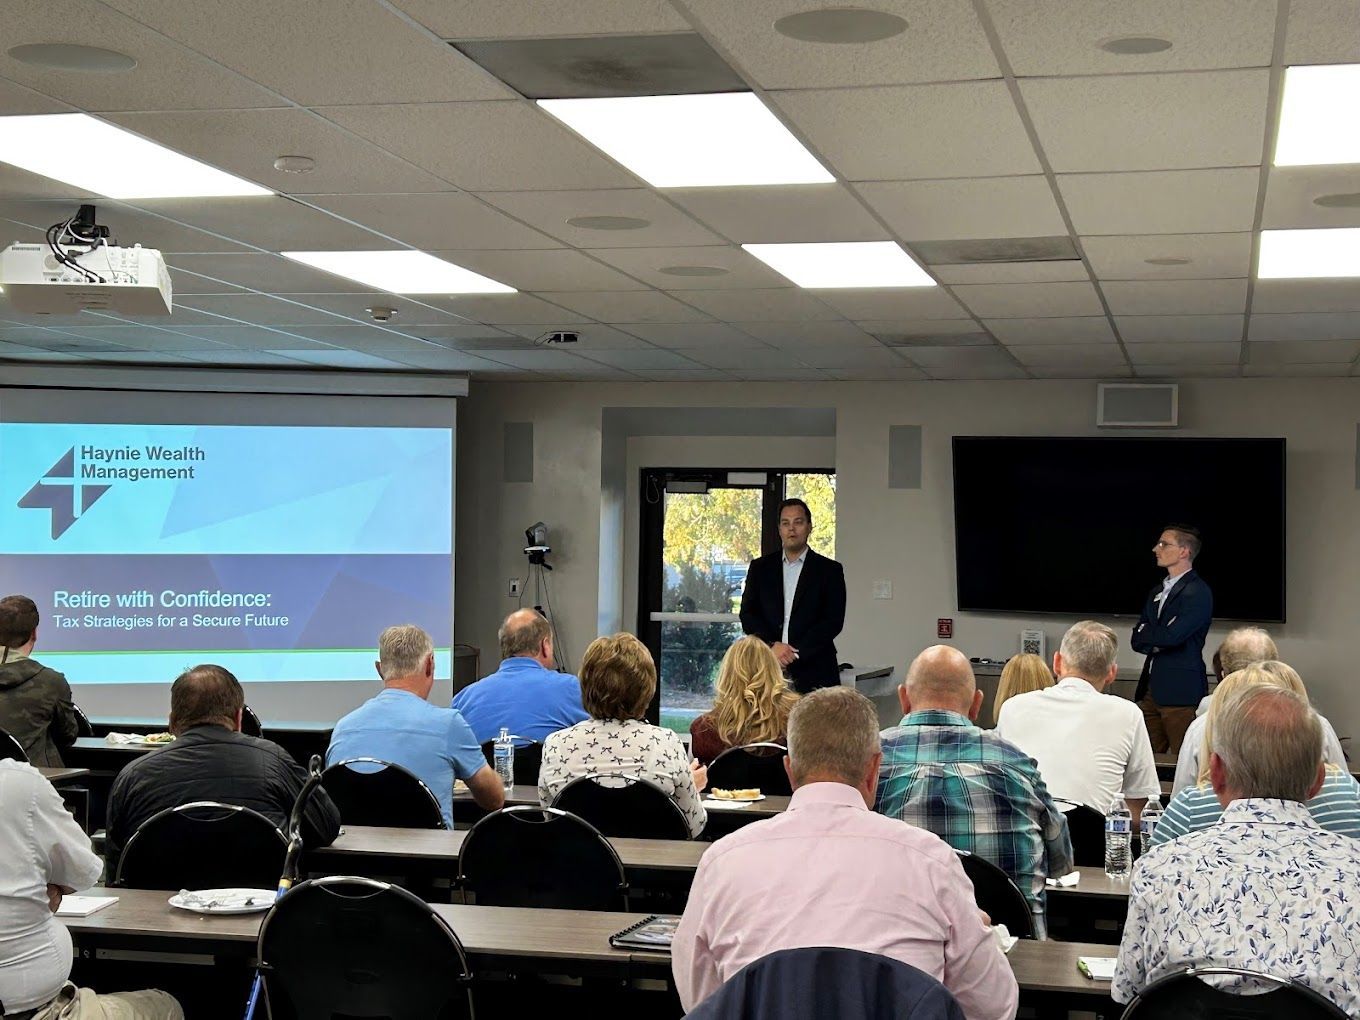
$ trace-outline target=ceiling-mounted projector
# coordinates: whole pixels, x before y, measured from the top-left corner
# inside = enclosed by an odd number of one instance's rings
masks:
[[[68,315],[87,310],[139,316],[170,315],[172,308],[172,285],[162,254],[155,249],[109,245],[109,230],[95,223],[95,208],[85,204],[72,218],[48,228],[45,243],[16,242],[0,253],[0,283],[12,308],[23,313]]]

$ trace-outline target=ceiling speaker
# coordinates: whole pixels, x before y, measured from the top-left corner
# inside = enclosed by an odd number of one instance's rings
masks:
[[[1127,384],[1103,383],[1098,385],[1097,410],[1097,426],[1104,428],[1173,428],[1178,426],[1178,386],[1174,384]]]

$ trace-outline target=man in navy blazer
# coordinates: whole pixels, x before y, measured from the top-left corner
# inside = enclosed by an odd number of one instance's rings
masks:
[[[779,525],[782,550],[753,559],[748,568],[739,616],[745,633],[757,636],[768,642],[795,689],[801,693],[839,684],[839,667],[834,640],[843,627],[846,602],[844,573],[841,564],[808,548],[812,522],[810,510],[802,499],[787,499],[780,504]]]
[[[1202,546],[1199,532],[1192,526],[1168,524],[1153,549],[1158,565],[1167,570],[1167,578],[1150,593],[1131,639],[1132,648],[1146,656],[1134,699],[1142,709],[1154,752],[1178,753],[1186,731],[1195,717],[1196,708],[1208,689],[1202,649],[1213,617],[1213,600],[1210,588],[1193,569],[1193,561]]]

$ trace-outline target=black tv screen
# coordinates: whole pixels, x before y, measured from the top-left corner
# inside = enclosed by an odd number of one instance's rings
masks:
[[[1203,547],[1193,566],[1213,590],[1215,619],[1278,622],[1285,620],[1284,497],[1284,439],[957,437],[953,439],[955,538],[958,610],[964,611],[1092,615],[1138,615],[1151,588],[1166,576],[1155,564],[1153,548],[1164,525],[1174,522],[1194,525],[1202,533]]]

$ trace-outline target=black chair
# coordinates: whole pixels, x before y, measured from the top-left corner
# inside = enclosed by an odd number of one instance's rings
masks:
[[[76,703],[72,706],[77,725],[77,738],[88,737],[93,737],[95,734],[91,723],[87,715]]]
[[[29,759],[24,749],[17,739],[6,730],[0,729],[0,760],[13,760],[29,764]]]
[[[1029,904],[1016,884],[1001,868],[976,854],[955,849],[964,871],[973,885],[977,905],[989,915],[993,924],[1004,924],[1012,936],[1029,939],[1036,938],[1033,914]]]
[[[1104,818],[1101,813],[1085,805],[1076,805],[1069,808],[1060,803],[1068,822],[1070,836],[1073,849],[1074,864],[1078,866],[1103,867],[1105,862],[1104,834]]]
[[[793,791],[782,761],[788,749],[783,745],[771,742],[760,742],[727,749],[718,755],[708,767],[708,787],[720,789],[759,789],[766,795],[790,796]]]
[[[472,1018],[471,973],[465,951],[453,930],[430,906],[406,890],[366,878],[328,877],[303,882],[281,897],[263,920],[256,949],[271,1019],[328,1020],[335,1018]]]
[[[243,705],[240,732],[249,736],[262,737],[263,729],[259,716],[247,705]]]
[[[122,851],[114,884],[126,888],[171,890],[237,887],[274,889],[282,872],[287,841],[271,820],[250,808],[207,801],[186,804],[160,811],[139,826]]]
[[[478,905],[597,910],[628,910],[628,888],[621,860],[602,834],[585,820],[559,809],[519,806],[499,810],[477,821],[463,843],[459,855],[459,886],[474,894]]]
[[[1237,968],[1208,966],[1191,967],[1153,982],[1131,1001],[1120,1020],[1246,1020],[1287,1017],[1291,1020],[1343,1020],[1348,1014],[1334,1003],[1312,989],[1289,979]],[[1257,994],[1236,994],[1207,984],[1202,977],[1242,977],[1270,987],[1268,991]]]
[[[537,785],[541,767],[542,743],[512,734],[512,739],[516,742],[514,746],[514,781],[516,785]],[[494,749],[495,739],[481,743],[481,748],[488,764],[494,768]]]
[[[606,836],[617,837],[685,840],[691,838],[685,815],[670,797],[654,783],[639,776],[590,774],[572,780],[559,791],[550,806],[574,814],[588,822]]]
[[[351,825],[446,829],[439,801],[425,783],[412,773],[399,765],[373,758],[360,757],[337,762],[326,769],[322,779],[323,786],[340,813],[343,823]]]

